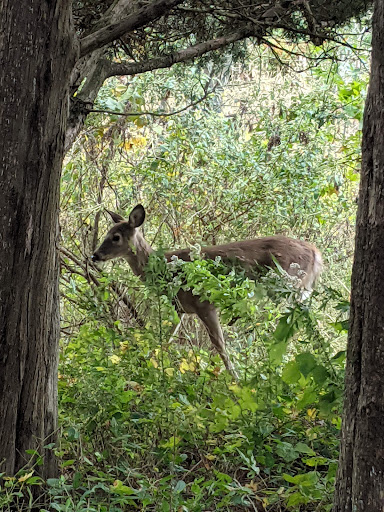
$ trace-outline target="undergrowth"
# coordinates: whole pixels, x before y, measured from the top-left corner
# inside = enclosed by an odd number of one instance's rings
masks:
[[[236,330],[244,335],[232,338],[233,345],[229,349],[242,378],[238,384],[224,371],[219,357],[202,347],[180,345],[169,338],[176,316],[167,297],[150,281],[147,289],[153,300],[154,312],[143,329],[127,328],[117,321],[111,328],[90,319],[81,327],[77,336],[63,343],[60,361],[59,385],[61,434],[59,446],[52,446],[60,461],[60,477],[43,482],[38,476],[38,468],[25,470],[15,477],[5,480],[1,495],[1,511],[30,510],[34,502],[30,488],[37,486],[44,490],[43,504],[34,510],[121,512],[125,510],[194,512],[251,510],[264,511],[330,511],[337,462],[344,354],[331,340],[346,329],[344,318],[348,305],[333,290],[324,289],[314,295],[310,304],[292,301],[293,287],[271,274],[257,284],[241,275],[242,287],[237,272],[223,273],[220,263],[195,261],[186,265],[181,280],[179,267],[170,289],[173,296],[179,287],[195,280],[200,283],[199,293],[215,289],[215,300],[220,302],[227,318],[241,314]],[[328,325],[325,319],[329,306],[340,309],[340,321]],[[153,272],[162,270],[162,259],[157,257],[152,262]],[[276,293],[283,302],[283,307],[275,305]],[[235,297],[237,309],[230,308]]]

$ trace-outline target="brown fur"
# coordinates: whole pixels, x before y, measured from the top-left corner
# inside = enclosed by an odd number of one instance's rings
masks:
[[[322,262],[321,255],[317,248],[307,242],[294,239],[283,236],[272,236],[268,237],[229,243],[222,245],[201,248],[201,256],[205,259],[214,259],[219,256],[225,264],[237,263],[247,270],[250,277],[257,277],[259,267],[266,267],[270,268],[275,266],[274,259],[278,262],[281,267],[290,275],[298,275],[298,271],[304,271],[306,275],[302,278],[301,287],[310,290],[312,287],[321,270]],[[180,250],[168,251],[164,254],[169,262],[173,255],[185,261],[191,261],[190,253],[191,249],[178,249]],[[298,263],[299,269],[290,267],[292,263]]]

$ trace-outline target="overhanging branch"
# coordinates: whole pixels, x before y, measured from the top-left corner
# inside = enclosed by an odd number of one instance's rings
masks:
[[[246,28],[240,29],[227,35],[200,43],[183,50],[161,57],[154,58],[144,62],[133,63],[127,62],[115,63],[111,63],[109,70],[109,77],[114,76],[118,76],[138,74],[157,69],[168,68],[177,63],[189,61],[212,51],[217,50],[227,45],[246,38],[256,34],[254,29]]]
[[[129,16],[100,29],[83,38],[80,42],[80,57],[87,55],[93,51],[106,45],[126,34],[144,26],[160,17],[166,13],[171,9],[182,2],[184,0],[157,0],[138,10]]]
[[[209,40],[168,55],[147,60],[143,62],[124,62],[116,63],[103,58],[95,65],[93,70],[87,78],[83,87],[72,104],[71,113],[67,128],[65,146],[67,151],[74,141],[82,126],[86,117],[89,113],[99,90],[102,85],[107,78],[114,76],[132,75],[169,67],[180,62],[185,62],[248,37],[258,35],[254,27],[248,25],[233,32],[215,39]]]

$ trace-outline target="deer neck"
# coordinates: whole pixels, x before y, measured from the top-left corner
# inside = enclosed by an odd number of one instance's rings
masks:
[[[146,241],[141,233],[142,232],[137,231],[134,237],[131,242],[131,247],[125,256],[125,258],[128,262],[134,274],[138,276],[143,280],[145,276],[145,267],[148,262],[149,256],[153,251],[152,247]]]

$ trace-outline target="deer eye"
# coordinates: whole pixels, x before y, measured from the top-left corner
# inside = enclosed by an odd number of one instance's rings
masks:
[[[112,239],[113,242],[119,242],[120,240],[120,236],[119,234],[115,234]]]

